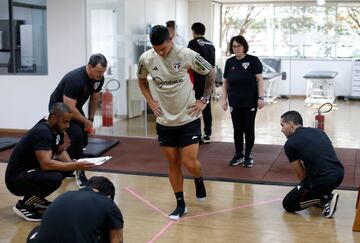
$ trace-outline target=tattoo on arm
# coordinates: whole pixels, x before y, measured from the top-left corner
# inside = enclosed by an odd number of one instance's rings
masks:
[[[207,75],[206,76],[205,85],[204,94],[203,92],[203,97],[208,98],[212,95],[215,84],[215,80],[216,76],[215,70],[213,67]]]

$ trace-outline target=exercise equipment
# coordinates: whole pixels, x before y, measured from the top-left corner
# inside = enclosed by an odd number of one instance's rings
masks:
[[[17,144],[20,139],[19,137],[0,137],[0,151],[6,150],[12,148],[13,146],[14,148],[16,144]]]
[[[334,71],[312,71],[303,76],[307,81],[306,95],[305,104],[311,104],[334,103],[335,99],[335,79],[338,73]]]
[[[114,139],[113,139],[93,138],[89,138],[88,143],[88,144],[84,149],[84,157],[99,157],[108,150],[118,144],[121,141]]]

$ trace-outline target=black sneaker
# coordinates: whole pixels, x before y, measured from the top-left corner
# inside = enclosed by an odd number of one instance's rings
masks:
[[[200,179],[194,179],[194,181],[196,189],[196,196],[197,200],[201,202],[205,200],[206,198],[206,191],[203,179],[202,178]]]
[[[82,188],[87,186],[88,182],[88,180],[86,176],[84,171],[76,171],[75,174],[76,182],[79,188]]]
[[[14,213],[20,217],[28,221],[35,222],[40,222],[42,218],[42,215],[36,210],[34,206],[31,206],[25,205],[20,199],[15,206],[13,208]]]
[[[229,165],[232,166],[236,166],[243,163],[244,161],[244,157],[241,153],[241,155],[239,155],[236,153],[235,153],[233,158],[229,161]]]
[[[251,156],[249,157],[244,159],[243,166],[244,167],[249,168],[253,167],[253,165],[254,161],[252,157]]]
[[[180,206],[178,205],[174,211],[169,215],[169,219],[174,220],[179,220],[186,212],[187,214],[187,209],[185,205],[184,206]]]
[[[73,171],[65,171],[67,172],[63,172],[64,179],[66,180],[70,180],[75,179],[75,173],[74,175]]]
[[[44,198],[39,197],[35,196],[36,198],[35,197],[34,202],[33,204],[35,208],[47,209],[51,204],[52,202],[47,200]]]
[[[202,138],[202,143],[205,144],[210,144],[211,142],[211,137],[207,135],[204,135]]]
[[[336,194],[331,194],[327,196],[327,198],[323,204],[324,209],[323,214],[325,217],[330,218],[332,217],[336,210],[337,204],[339,197],[339,195],[335,193]]]

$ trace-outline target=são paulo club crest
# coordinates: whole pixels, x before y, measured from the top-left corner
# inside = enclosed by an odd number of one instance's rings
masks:
[[[56,145],[59,145],[60,141],[61,137],[60,139],[60,135],[57,135],[56,138]]]
[[[242,63],[243,68],[246,69],[249,67],[249,62],[246,62]]]
[[[175,71],[178,72],[181,66],[181,62],[174,62],[176,63],[172,63],[172,66]]]
[[[100,82],[95,82],[94,85],[94,90],[97,90],[100,85]]]

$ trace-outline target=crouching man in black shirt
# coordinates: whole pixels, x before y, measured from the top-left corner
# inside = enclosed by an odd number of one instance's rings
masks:
[[[87,187],[77,191],[68,191],[56,198],[44,215],[41,224],[33,229],[28,236],[27,243],[34,243],[63,242],[70,243],[106,243],[104,242],[118,243],[123,242],[123,217],[120,210],[114,202],[115,188],[112,182],[105,177],[99,176],[94,176],[89,179]]]
[[[292,165],[297,176],[301,182],[294,189],[289,192],[283,200],[283,206],[286,211],[292,212],[299,211],[314,205],[320,205],[324,208],[323,215],[328,218],[331,218],[335,212],[339,196],[338,194],[332,193],[334,189],[340,185],[344,176],[344,169],[336,154],[329,138],[322,130],[308,127],[302,127],[303,123],[301,115],[295,111],[288,111],[281,116],[281,130],[288,139],[284,146],[285,152],[289,160]]]
[[[10,192],[17,196],[24,196],[22,200],[19,200],[13,209],[16,214],[28,221],[41,221],[42,216],[35,208],[47,208],[51,203],[44,198],[49,195],[60,187],[64,177],[62,172],[74,170],[88,169],[92,167],[93,163],[83,162],[72,162],[68,154],[61,146],[64,140],[63,131],[70,126],[71,115],[69,107],[64,104],[59,102],[54,104],[49,115],[48,120],[44,119],[40,120],[37,124],[22,137],[12,153],[7,166],[5,178],[6,185]]]

